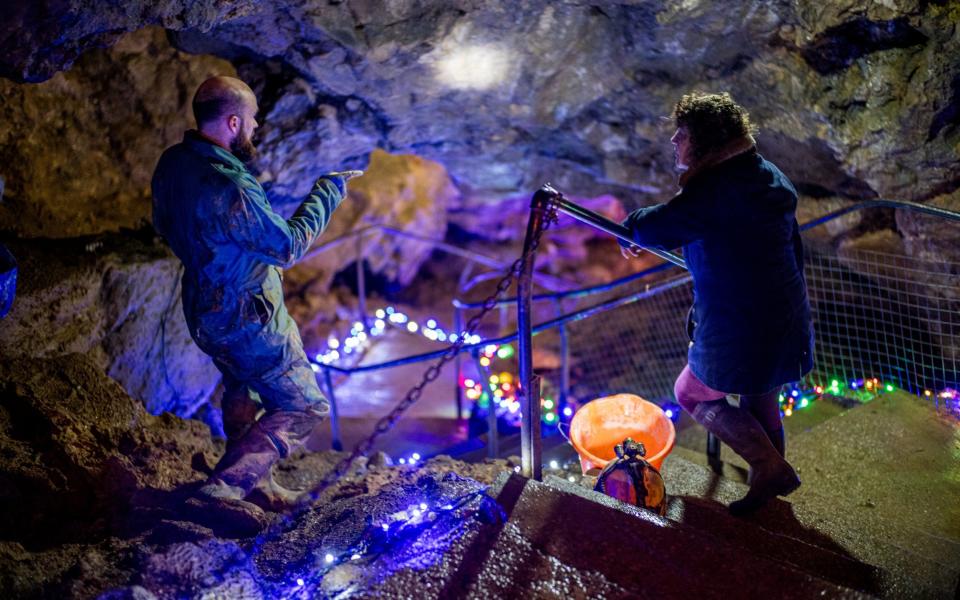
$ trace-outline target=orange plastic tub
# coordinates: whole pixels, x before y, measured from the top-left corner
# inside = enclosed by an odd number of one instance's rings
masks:
[[[659,470],[663,461],[673,448],[676,435],[673,423],[658,405],[631,394],[618,394],[591,401],[577,411],[570,424],[570,440],[580,457],[581,467],[584,474],[594,469],[602,469],[610,461],[616,458],[614,447],[628,437],[643,443],[646,449],[645,459]]]

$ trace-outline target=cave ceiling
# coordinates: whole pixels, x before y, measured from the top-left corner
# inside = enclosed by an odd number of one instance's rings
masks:
[[[691,90],[729,91],[750,110],[760,130],[760,152],[778,162],[805,195],[847,198],[885,197],[921,201],[955,190],[960,179],[960,134],[957,123],[960,94],[960,2],[872,2],[796,0],[564,2],[542,0],[160,1],[41,0],[13,2],[0,32],[0,115],[7,117],[1,153],[9,201],[0,206],[0,226],[27,235],[73,235],[97,230],[99,222],[130,226],[146,217],[149,174],[161,150],[190,125],[188,105],[193,85],[211,72],[237,73],[257,90],[261,105],[258,172],[273,201],[283,207],[301,198],[321,171],[366,165],[373,149],[415,154],[444,165],[460,193],[447,210],[478,213],[484,205],[527,194],[548,180],[580,198],[612,193],[630,207],[665,200],[676,191],[667,116],[680,95]],[[83,202],[101,204],[106,198],[112,207],[86,225],[57,229],[58,203]],[[48,169],[44,153],[57,136],[72,140],[59,169]],[[87,111],[101,105],[82,120],[68,116],[55,128],[44,115]],[[114,179],[77,185],[77,177],[106,170]],[[39,98],[52,105],[46,112],[34,106]],[[26,206],[49,205],[43,216]],[[74,185],[70,200],[57,192]]]

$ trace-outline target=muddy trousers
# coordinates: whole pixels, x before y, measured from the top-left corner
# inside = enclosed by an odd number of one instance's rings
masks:
[[[227,447],[226,452],[214,469],[213,477],[233,487],[241,488],[246,495],[255,487],[260,479],[269,473],[274,463],[302,447],[312,432],[330,412],[326,402],[317,403],[300,410],[268,410],[259,420],[255,419],[260,406],[251,399],[245,386],[232,387],[225,392],[222,402],[224,429],[227,436]]]

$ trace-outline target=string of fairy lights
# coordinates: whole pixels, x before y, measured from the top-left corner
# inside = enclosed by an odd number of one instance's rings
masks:
[[[318,373],[324,366],[351,359],[358,361],[375,339],[384,335],[390,328],[441,343],[453,343],[465,335],[467,344],[478,345],[483,341],[480,335],[456,331],[440,326],[438,318],[429,318],[421,322],[391,305],[377,310],[369,320],[369,326],[360,321],[353,322],[348,334],[341,338],[330,336],[327,341],[327,348],[313,356],[312,367]],[[519,428],[521,417],[517,389],[515,350],[512,344],[488,344],[480,349],[478,356],[478,377],[461,377],[459,383],[466,398],[474,403],[476,409],[473,413],[486,414],[492,404],[498,420],[503,426]],[[779,397],[782,417],[787,418],[807,408],[827,394],[868,402],[880,394],[893,392],[898,389],[893,383],[875,377],[849,380],[842,378],[828,378],[820,385],[796,384],[786,387]],[[572,419],[576,409],[575,403],[568,402],[561,406],[558,398],[547,390],[540,399],[543,424],[554,426]],[[939,391],[928,389],[922,390],[921,396],[943,403],[948,410],[960,414],[960,391],[949,387]],[[661,403],[665,415],[672,420],[678,420],[683,410],[672,399]],[[399,459],[400,464],[416,465],[421,458],[418,452]]]
[[[371,520],[353,543],[346,547],[330,548],[324,551],[314,553],[315,559],[307,569],[292,580],[278,596],[286,599],[313,598],[319,589],[324,576],[332,569],[339,565],[374,558],[382,553],[390,546],[405,540],[411,540],[421,536],[445,516],[455,514],[462,517],[471,517],[480,513],[484,510],[502,512],[495,502],[486,495],[487,487],[483,487],[458,497],[437,502],[416,502],[400,510],[389,514],[378,520]],[[480,501],[476,507],[471,506],[476,501]]]

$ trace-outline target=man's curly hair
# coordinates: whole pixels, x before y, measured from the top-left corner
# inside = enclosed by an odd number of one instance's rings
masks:
[[[729,93],[712,94],[693,92],[683,96],[674,108],[673,117],[677,127],[684,127],[689,131],[694,158],[699,159],[712,150],[719,148],[733,140],[757,133],[756,129],[750,120],[748,112],[736,103]]]

